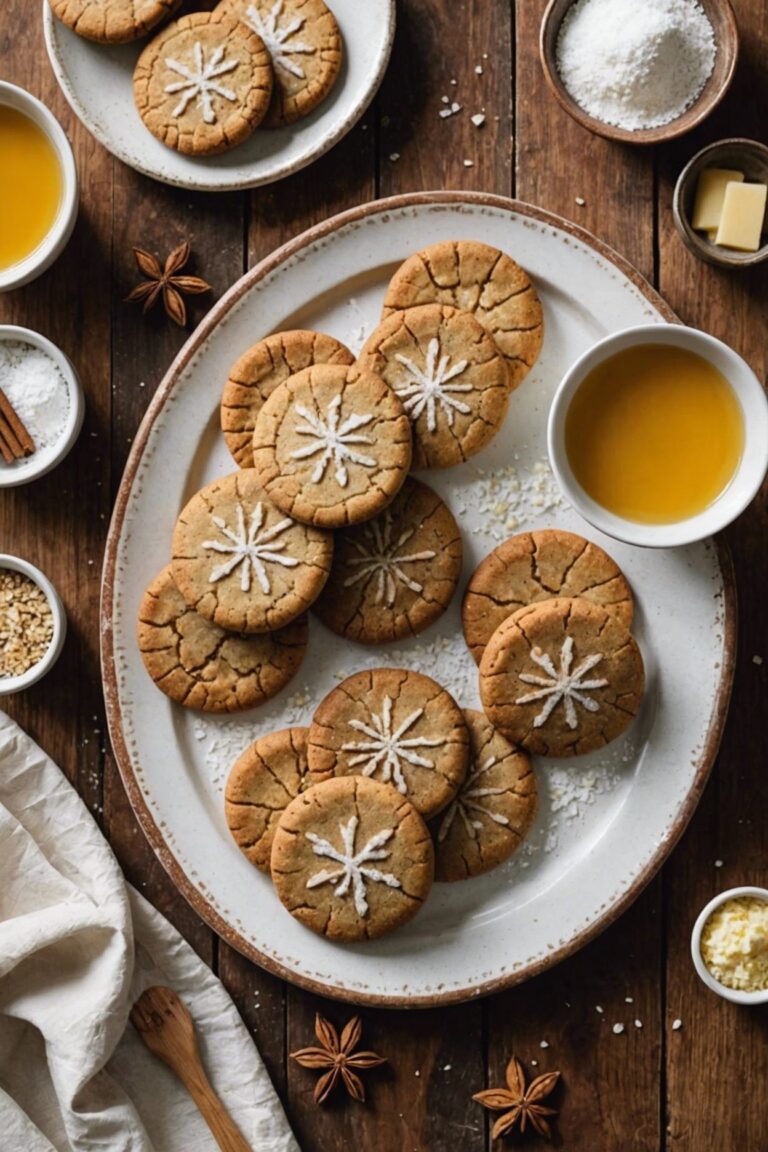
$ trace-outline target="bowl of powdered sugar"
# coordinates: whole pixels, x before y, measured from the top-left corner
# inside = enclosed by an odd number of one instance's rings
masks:
[[[731,83],[738,55],[738,30],[729,0],[551,0],[542,23],[540,49],[546,79],[555,97],[576,121],[594,133],[621,142],[651,144],[679,137],[701,123],[721,101]]]
[[[66,356],[47,338],[29,329],[10,325],[0,325],[0,488],[24,484],[48,472],[64,458],[75,442],[82,426],[84,411],[83,392],[75,370]]]

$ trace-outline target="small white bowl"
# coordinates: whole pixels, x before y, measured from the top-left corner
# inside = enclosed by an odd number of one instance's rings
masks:
[[[0,458],[0,489],[14,487],[25,484],[47,473],[60,463],[74,445],[82,426],[85,410],[83,390],[76,372],[68,357],[54,344],[44,336],[27,328],[11,325],[0,325],[0,342],[18,342],[27,343],[43,351],[57,364],[63,375],[69,392],[69,410],[67,420],[59,440],[53,444],[36,450],[32,455],[8,465]],[[34,431],[30,429],[30,434],[34,437]]]
[[[41,660],[20,676],[10,677],[0,677],[0,697],[16,693],[39,681],[55,663],[61,653],[66,636],[67,624],[66,614],[60,598],[52,584],[40,570],[30,563],[17,557],[0,553],[0,570],[4,569],[16,571],[26,576],[38,585],[45,594],[51,609],[53,620],[53,635],[47,651]]]
[[[44,272],[58,257],[65,247],[73,231],[78,212],[78,178],[72,150],[66,135],[56,119],[43,103],[22,88],[0,80],[0,105],[8,106],[25,114],[46,133],[57,154],[62,174],[63,188],[58,214],[47,235],[34,251],[23,260],[5,269],[0,269],[0,293],[26,284]]]
[[[550,409],[547,434],[549,459],[558,483],[566,498],[586,520],[608,535],[628,543],[648,547],[669,547],[683,545],[709,537],[737,518],[757,494],[768,470],[768,400],[754,372],[740,356],[721,341],[701,331],[676,324],[652,324],[622,330],[595,344],[574,363],[560,383]],[[628,348],[646,344],[666,344],[696,353],[712,364],[730,383],[742,410],[745,441],[741,461],[729,485],[711,505],[699,514],[673,523],[649,524],[626,519],[609,511],[590,497],[574,476],[565,447],[566,416],[572,398],[589,372],[606,359]]]
[[[734,1003],[745,1005],[757,1005],[768,1003],[768,989],[752,992],[729,988],[718,981],[708,969],[701,954],[701,937],[704,926],[711,915],[719,906],[731,899],[742,897],[755,897],[768,903],[768,890],[760,887],[743,886],[730,889],[719,894],[703,908],[694,925],[691,937],[691,954],[695,969],[705,985],[721,997]]]

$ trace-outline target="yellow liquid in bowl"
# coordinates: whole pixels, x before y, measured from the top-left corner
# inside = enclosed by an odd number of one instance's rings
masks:
[[[0,104],[0,270],[13,266],[32,254],[44,240],[55,222],[62,199],[63,179],[57,152],[46,134],[31,118],[14,108]]]
[[[665,524],[684,520],[707,509],[728,486],[738,467],[744,449],[744,423],[740,405],[727,379],[703,357],[684,349],[653,343],[624,350],[602,362],[587,375],[575,393],[566,414],[565,433],[566,452],[576,480],[595,501],[614,514],[635,522]]]

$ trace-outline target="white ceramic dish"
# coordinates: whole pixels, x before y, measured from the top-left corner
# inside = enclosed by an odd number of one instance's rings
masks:
[[[5,269],[0,269],[0,293],[22,286],[39,276],[56,260],[68,243],[76,222],[78,211],[78,183],[77,172],[70,144],[58,121],[42,102],[20,87],[0,80],[0,104],[13,108],[26,115],[45,132],[56,152],[62,173],[62,195],[58,213],[52,226],[45,238],[32,253],[23,260]]]
[[[759,490],[768,470],[768,399],[754,372],[740,356],[721,341],[701,331],[679,325],[642,325],[615,333],[600,341],[577,359],[564,376],[551,406],[548,424],[548,448],[551,465],[565,496],[589,522],[606,534],[629,543],[647,547],[666,548],[688,544],[708,537],[723,529],[745,510]],[[697,515],[669,524],[647,524],[625,519],[607,510],[588,495],[573,475],[565,445],[565,423],[570,402],[586,376],[600,363],[623,350],[645,344],[662,344],[687,349],[712,363],[730,383],[740,405],[744,422],[745,442],[741,461],[729,485],[709,507]]]
[[[552,395],[565,370],[582,351],[612,329],[674,318],[664,303],[627,264],[579,228],[532,207],[476,193],[435,193],[406,196],[361,207],[314,228],[268,258],[234,286],[190,339],[159,389],[136,439],[118,496],[106,554],[102,608],[102,649],[107,707],[113,745],[133,805],[154,848],[185,897],[229,943],[271,971],[319,992],[360,1002],[407,1007],[462,1000],[523,980],[574,951],[614,919],[650,878],[675,843],[696,804],[715,754],[727,706],[733,663],[735,599],[727,554],[710,541],[684,549],[651,552],[607,542],[574,511],[556,505],[560,495],[546,464],[546,417]],[[293,684],[262,708],[238,717],[208,717],[172,705],[148,679],[135,644],[135,617],[144,586],[167,561],[175,516],[195,489],[234,468],[217,428],[220,393],[231,362],[262,333],[301,326],[326,330],[357,348],[379,316],[386,283],[400,260],[432,241],[473,237],[506,249],[531,271],[543,298],[546,335],[541,360],[513,397],[505,427],[487,450],[461,467],[424,476],[447,499],[462,527],[465,549],[464,582],[480,559],[514,530],[556,523],[608,545],[638,594],[637,633],[647,664],[649,690],[636,726],[604,752],[569,762],[537,762],[542,804],[531,839],[516,859],[488,875],[460,884],[436,885],[423,911],[404,930],[364,946],[335,946],[303,929],[281,908],[268,880],[250,865],[226,832],[222,794],[227,771],[239,752],[260,732],[308,722],[316,702],[347,673],[375,665],[417,667],[446,685],[464,706],[478,706],[477,671],[461,636],[458,595],[443,618],[418,638],[371,650],[342,641],[312,619],[309,653]]]
[[[768,889],[749,886],[743,886],[727,890],[717,895],[703,908],[694,925],[691,937],[691,955],[697,973],[707,987],[721,997],[736,1004],[754,1006],[768,1003],[768,988],[757,992],[751,992],[730,988],[717,981],[705,964],[701,952],[701,937],[705,924],[716,909],[728,900],[743,897],[755,897],[768,903]]]
[[[332,148],[359,121],[379,87],[389,60],[395,31],[395,0],[332,0],[332,7],[344,40],[344,59],[341,74],[331,94],[311,115],[282,130],[257,130],[249,140],[232,151],[208,158],[187,157],[162,145],[144,126],[133,103],[132,72],[146,41],[109,48],[78,37],[53,16],[47,1],[43,0],[44,32],[49,59],[64,95],[83,124],[111,153],[136,170],[164,183],[205,191],[243,189],[271,183],[304,168]]]
[[[7,554],[0,554],[0,570],[5,569],[20,572],[38,585],[44,593],[50,606],[53,618],[53,635],[47,651],[41,660],[22,675],[11,677],[0,677],[0,697],[14,694],[23,690],[38,682],[53,666],[61,654],[66,636],[67,624],[66,614],[61,600],[53,585],[39,569],[23,559]]]
[[[84,419],[85,405],[82,387],[74,367],[64,353],[47,338],[30,329],[12,325],[0,325],[0,342],[23,342],[40,349],[53,359],[63,375],[68,390],[69,406],[66,422],[61,435],[55,443],[38,449],[30,456],[8,465],[0,459],[0,489],[26,484],[50,471],[59,464],[70,451],[77,439]]]

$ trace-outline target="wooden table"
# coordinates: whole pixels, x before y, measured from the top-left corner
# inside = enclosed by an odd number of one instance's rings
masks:
[[[391,1071],[368,1075],[370,1103],[317,1108],[312,1101],[313,1074],[287,1060],[287,1053],[309,1042],[316,1009],[343,1023],[350,1009],[318,1000],[260,971],[221,943],[178,896],[144,839],[125,797],[105,729],[99,666],[99,584],[103,548],[116,487],[141,414],[186,334],[158,313],[147,319],[122,301],[137,279],[130,248],[136,245],[164,254],[185,237],[192,241],[197,269],[220,295],[244,270],[284,241],[335,212],[379,196],[418,189],[469,188],[516,196],[576,220],[624,254],[656,285],[683,320],[726,339],[766,378],[768,268],[735,274],[708,268],[686,253],[672,225],[671,198],[675,177],[688,157],[710,140],[734,134],[766,139],[764,107],[768,74],[768,7],[763,0],[735,0],[743,52],[734,86],[719,112],[695,135],[656,151],[613,146],[583,131],[558,107],[545,88],[536,48],[543,0],[400,0],[395,54],[376,103],[348,138],[311,169],[274,187],[241,194],[197,195],[151,183],[114,160],[82,129],[56,86],[44,52],[39,2],[4,0],[0,20],[0,77],[27,86],[56,112],[73,142],[82,183],[81,218],[69,248],[53,269],[35,284],[0,298],[0,320],[37,328],[61,346],[79,367],[89,408],[79,443],[63,466],[30,487],[0,493],[0,548],[27,557],[50,574],[66,602],[71,631],[62,660],[43,683],[8,703],[9,711],[65,770],[104,829],[128,877],[179,928],[227,985],[266,1061],[305,1152],[480,1152],[490,1146],[485,1113],[471,1101],[471,1092],[500,1083],[510,1053],[564,1073],[559,1131],[570,1152],[767,1151],[768,1139],[766,1014],[730,1006],[702,988],[687,954],[691,923],[705,901],[724,886],[768,882],[768,773],[766,769],[766,677],[768,673],[768,599],[765,594],[768,502],[759,500],[728,533],[738,576],[741,625],[733,704],[717,768],[687,832],[667,865],[629,912],[590,946],[549,973],[494,999],[441,1011],[365,1011],[365,1040],[391,1058]],[[438,115],[443,94],[462,104],[462,113],[442,121]],[[483,108],[487,122],[477,129],[468,117]],[[197,297],[195,320],[210,300]],[[613,1035],[613,1022],[625,1022],[623,1035]]]

